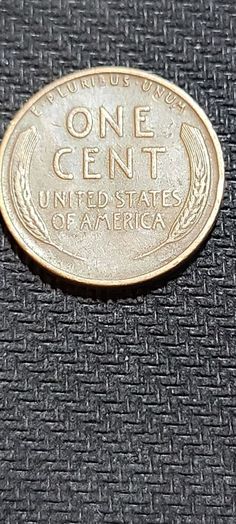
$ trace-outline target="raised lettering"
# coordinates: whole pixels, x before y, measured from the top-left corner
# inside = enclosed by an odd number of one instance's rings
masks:
[[[54,153],[53,164],[53,168],[56,175],[60,178],[64,180],[71,180],[74,178],[73,174],[69,173],[63,172],[60,165],[61,158],[64,154],[68,154],[72,152],[72,149],[69,147],[65,147],[67,148],[62,148],[56,151],[55,155]]]
[[[95,147],[96,148],[83,148],[83,178],[86,179],[99,179],[101,178],[101,174],[97,173],[91,173],[90,170],[90,164],[94,163],[96,158],[92,155],[99,153],[99,148]]]
[[[112,148],[109,149],[109,174],[111,179],[115,179],[116,164],[120,169],[125,174],[127,178],[132,179],[133,177],[133,151],[132,147],[128,147],[126,151],[126,165],[125,163],[120,157],[116,151]]]
[[[84,107],[74,107],[70,112],[67,118],[67,127],[69,132],[73,137],[78,138],[83,138],[89,135],[92,129],[93,124],[93,120],[91,112],[86,108]],[[83,115],[85,122],[84,128],[81,130],[76,129],[74,120],[76,116],[80,116],[78,115]]]
[[[144,113],[150,113],[150,107],[148,106],[139,106],[134,108],[134,117],[135,133],[135,137],[139,138],[148,137],[152,137],[154,136],[154,132],[152,130],[148,129],[143,129],[143,123],[147,124],[147,114]]]
[[[146,147],[142,148],[143,153],[148,153],[150,156],[151,178],[156,180],[157,176],[157,157],[158,153],[165,153],[166,151],[166,147],[162,146],[158,146],[156,147]]]
[[[40,191],[39,194],[39,206],[42,208],[47,208],[49,205],[50,195],[50,191]]]
[[[116,122],[114,119],[112,115],[103,107],[100,108],[100,137],[105,139],[106,135],[106,124],[108,123],[113,130],[115,131],[118,136],[122,137],[123,135],[123,107],[121,106],[117,106],[116,113]]]
[[[62,230],[64,227],[65,223],[65,219],[64,215],[57,213],[52,216],[52,225],[54,229],[58,230]]]

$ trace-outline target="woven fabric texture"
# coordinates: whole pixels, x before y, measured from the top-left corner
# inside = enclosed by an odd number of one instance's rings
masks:
[[[225,197],[217,223],[207,242],[191,261],[169,278],[124,290],[107,291],[69,286],[40,271],[17,247],[2,222],[0,248],[1,263],[0,280],[0,524],[7,524],[124,524],[236,524],[236,419],[235,278],[235,180],[236,158],[235,135],[235,88],[236,0],[0,0],[0,114],[1,136],[18,108],[37,90],[54,79],[79,69],[97,65],[127,65],[155,72],[176,83],[194,97],[210,117],[223,146],[227,181]]]

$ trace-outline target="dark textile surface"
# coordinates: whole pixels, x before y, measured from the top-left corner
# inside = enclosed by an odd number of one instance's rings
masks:
[[[236,427],[235,272],[234,236],[235,232],[235,170],[236,166],[234,80],[235,82],[236,0],[0,0],[0,88],[1,136],[15,112],[28,97],[51,80],[80,68],[96,65],[128,65],[156,72],[186,89],[207,112],[221,140],[225,154],[227,184],[224,202],[216,226],[207,242],[190,263],[164,281],[112,292],[69,287],[43,273],[20,252],[3,225],[1,229],[0,320],[1,349],[0,354],[0,522],[6,524],[122,523],[137,524],[153,523],[236,524]]]

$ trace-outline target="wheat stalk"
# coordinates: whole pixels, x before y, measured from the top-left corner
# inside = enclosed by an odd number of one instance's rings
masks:
[[[136,259],[140,259],[150,255],[156,252],[168,244],[180,240],[190,232],[200,217],[205,206],[208,196],[210,184],[210,166],[208,153],[200,130],[186,124],[183,124],[181,132],[181,136],[183,140],[189,157],[191,172],[191,181],[189,191],[183,207],[173,224],[166,240],[153,249],[143,254],[136,257]]]
[[[47,229],[44,223],[41,218],[32,204],[32,200],[29,187],[28,181],[26,177],[26,172],[25,167],[23,163],[19,162],[18,167],[16,171],[14,182],[14,193],[15,199],[17,206],[19,217],[25,228],[35,237],[39,240],[50,244],[50,241]]]
[[[38,141],[38,135],[34,126],[22,132],[16,142],[11,163],[11,170],[10,185],[12,197],[18,217],[23,225],[37,240],[49,244],[61,252],[62,252],[79,260],[84,260],[84,259],[62,248],[51,241],[47,228],[41,217],[35,207],[32,198],[28,179],[31,161],[34,150]]]
[[[168,237],[168,241],[171,242],[179,240],[189,232],[197,221],[201,212],[201,211],[206,199],[207,175],[204,165],[203,166],[200,160],[198,166],[196,166],[195,171],[192,187],[189,194],[187,201],[184,207],[171,229]]]
[[[30,128],[21,134],[15,146],[14,151],[12,169],[11,184],[12,194],[18,216],[24,226],[34,237],[43,242],[50,243],[49,235],[46,227],[33,204],[28,179],[28,172],[33,152],[36,146],[38,140],[38,136],[35,128]]]

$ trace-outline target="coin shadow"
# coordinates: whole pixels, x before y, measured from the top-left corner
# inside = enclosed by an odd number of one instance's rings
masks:
[[[190,255],[187,259],[163,276],[153,278],[147,281],[136,284],[123,285],[112,287],[98,286],[75,283],[71,282],[53,274],[46,270],[36,262],[18,245],[9,231],[6,227],[1,216],[1,222],[3,233],[8,239],[12,249],[24,265],[28,267],[32,274],[39,277],[45,285],[49,285],[52,289],[62,291],[63,295],[100,300],[104,302],[111,300],[116,301],[124,299],[135,299],[149,294],[165,287],[170,283],[175,281],[183,275],[191,264],[193,264],[203,250],[208,240],[209,236],[202,243],[195,252]]]

